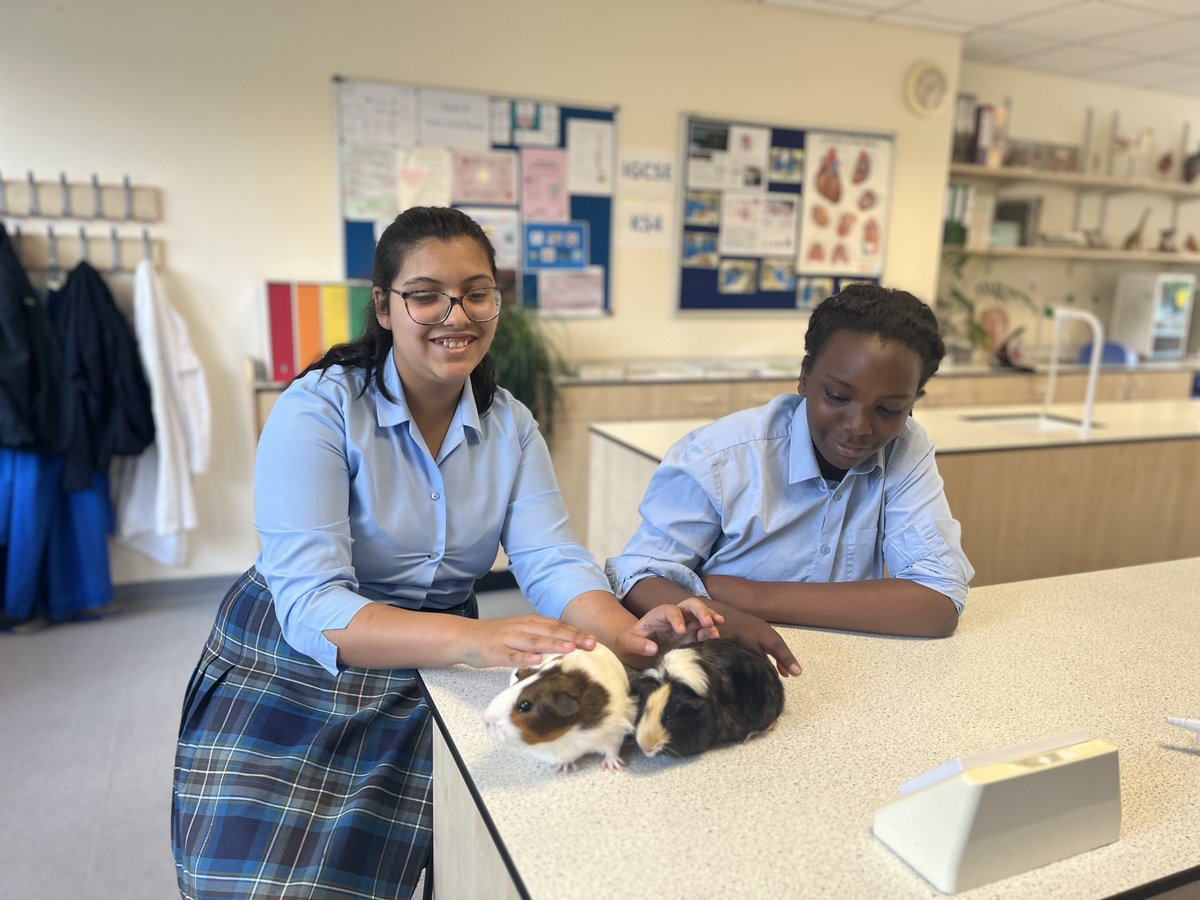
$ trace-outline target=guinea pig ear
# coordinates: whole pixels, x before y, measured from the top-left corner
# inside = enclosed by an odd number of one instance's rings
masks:
[[[561,717],[567,717],[575,715],[579,708],[579,704],[578,699],[562,691],[556,691],[549,697],[549,704],[554,713]]]
[[[631,683],[630,692],[632,696],[644,700],[652,693],[659,683],[654,677],[644,675],[637,678]]]
[[[513,683],[523,680],[536,672],[538,668],[532,667],[521,667],[514,670],[513,677]]]

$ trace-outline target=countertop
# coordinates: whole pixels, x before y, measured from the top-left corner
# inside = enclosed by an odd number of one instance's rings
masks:
[[[1079,427],[1052,418],[1046,425],[1013,417],[1036,417],[1042,409],[1039,404],[931,408],[921,410],[919,400],[913,416],[926,429],[939,455],[969,452],[1185,438],[1200,438],[1200,400],[1162,400],[1095,403],[1090,436],[1082,438]],[[688,432],[709,422],[703,419],[593,423],[589,430],[611,439],[657,461],[661,459],[673,443]],[[1047,413],[1060,419],[1080,420],[1083,409],[1082,403],[1051,404]]]
[[[684,382],[714,380],[742,380],[787,379],[799,376],[801,355],[789,358],[739,358],[683,360],[605,360],[583,361],[573,365],[573,374],[562,379],[563,385],[581,385],[641,382]],[[946,359],[934,377],[1020,376],[1030,373],[1017,369],[984,364],[956,364]],[[1145,361],[1134,367],[1106,366],[1101,368],[1101,373],[1194,371],[1200,368],[1200,358],[1188,357],[1177,361]],[[1086,372],[1088,367],[1074,364],[1060,364],[1059,373]],[[1049,372],[1049,365],[1040,363],[1032,366],[1035,375]]]
[[[480,717],[489,700],[507,684],[508,670],[455,668],[421,672],[443,729],[531,898],[652,897],[943,897],[871,835],[875,809],[896,798],[899,784],[954,757],[1080,729],[1119,747],[1123,818],[1119,842],[961,894],[970,898],[1091,898],[1125,890],[1186,870],[1200,879],[1200,749],[1191,733],[1165,724],[1166,715],[1200,717],[1200,695],[1197,691],[1200,559],[987,587],[971,591],[958,633],[944,640],[892,638],[822,630],[780,629],[805,668],[804,675],[786,680],[786,710],[774,730],[748,742],[683,761],[631,755],[625,773],[604,773],[593,755],[572,775],[556,775],[550,766],[488,741]]]

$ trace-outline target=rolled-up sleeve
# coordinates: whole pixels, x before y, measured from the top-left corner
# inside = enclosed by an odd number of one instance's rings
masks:
[[[514,576],[529,601],[541,615],[559,618],[570,601],[582,593],[593,590],[610,591],[609,583],[595,559],[574,538],[546,444],[532,417],[521,407],[516,421],[520,434],[520,455],[503,527],[502,542]]]
[[[911,580],[941,593],[950,599],[960,613],[964,610],[970,580],[974,577],[974,570],[962,549],[960,524],[953,518],[944,493],[943,481],[937,469],[933,448],[921,432],[909,467],[905,466],[888,490],[885,500],[885,524],[884,555],[888,571],[892,576]]]
[[[372,601],[360,596],[352,562],[349,516],[349,477],[341,410],[331,396],[324,396],[296,385],[283,392],[267,422],[257,449],[254,490],[257,528],[262,546],[257,565],[271,592],[283,635],[290,646],[312,658],[334,675],[339,671],[336,646],[323,635],[323,630],[344,628],[361,608]]]
[[[716,481],[711,476],[712,457],[707,451],[696,452],[687,437],[669,451],[653,475],[639,509],[642,523],[621,554],[606,561],[606,573],[618,599],[623,599],[634,585],[645,578],[658,577],[673,582],[696,596],[708,596],[696,569],[711,555],[714,544],[722,533],[721,515],[717,507]]]

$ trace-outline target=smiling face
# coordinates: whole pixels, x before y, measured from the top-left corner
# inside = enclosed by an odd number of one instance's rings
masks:
[[[918,395],[921,372],[921,360],[917,353],[902,343],[884,340],[877,336],[842,330],[831,335],[819,355],[801,377],[800,394],[806,398],[807,419],[814,446],[825,462],[837,469],[848,469],[864,461],[897,435],[903,427]]]
[[[396,365],[406,391],[457,394],[489,349],[496,330],[496,320],[478,324],[467,317],[460,304],[454,304],[448,320],[436,325],[420,325],[411,320],[401,296],[374,288],[376,316],[381,326],[391,331]],[[391,286],[396,291],[442,291],[457,297],[475,289],[496,286],[488,255],[476,241],[467,236],[446,241],[434,239],[424,241],[407,252]]]

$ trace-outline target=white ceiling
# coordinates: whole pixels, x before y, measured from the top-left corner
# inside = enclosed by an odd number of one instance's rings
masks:
[[[1200,0],[760,0],[765,3],[808,11],[963,34],[963,59],[1176,93],[1200,96]]]

